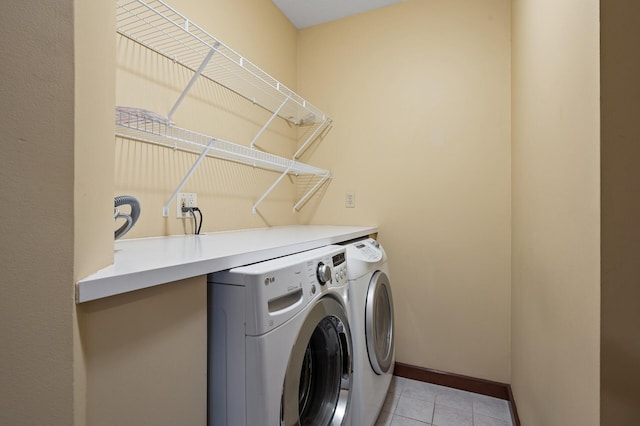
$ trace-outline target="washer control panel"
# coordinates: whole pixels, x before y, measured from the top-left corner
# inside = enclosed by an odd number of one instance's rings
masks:
[[[348,279],[345,251],[341,251],[341,252],[333,256],[332,259],[334,266],[334,279],[337,285],[345,285]]]
[[[309,273],[310,277],[312,275],[311,271],[315,270],[315,277],[320,286],[342,286],[347,284],[348,280],[346,257],[346,250],[343,248],[339,248],[335,254],[308,262]],[[316,292],[312,287],[312,295]]]

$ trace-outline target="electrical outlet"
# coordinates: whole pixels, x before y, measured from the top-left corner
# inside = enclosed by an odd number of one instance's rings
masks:
[[[180,219],[187,218],[192,218],[191,214],[188,212],[182,212],[182,207],[197,207],[197,193],[178,193],[176,197],[176,218]]]
[[[345,197],[345,207],[348,208],[355,208],[355,192],[346,192]]]

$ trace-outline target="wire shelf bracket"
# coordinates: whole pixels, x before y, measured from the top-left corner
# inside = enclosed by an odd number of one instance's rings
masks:
[[[212,57],[220,43],[216,43],[207,55],[196,72],[194,74],[185,88],[170,111],[168,115],[168,119],[171,120],[176,111],[196,81],[200,76],[204,70],[206,66]]]
[[[163,216],[168,218],[169,212],[169,207],[177,195],[179,193],[203,160],[206,156],[215,141],[216,140],[212,138],[208,145],[204,148],[192,166],[173,192],[168,200],[163,207]]]
[[[309,198],[328,180],[332,177],[329,173],[328,175],[321,176],[319,181],[308,191],[301,198],[293,207],[293,212],[296,213],[307,200]]]
[[[294,154],[292,158],[297,159],[303,154],[311,143],[316,140],[317,137],[321,134],[329,127],[332,122],[330,118],[324,117],[322,123],[318,126],[298,149]]]
[[[288,96],[267,121],[260,130],[254,137],[250,143],[250,147],[253,148],[256,141],[263,133],[277,116],[287,103],[289,101],[290,97],[291,96]]]

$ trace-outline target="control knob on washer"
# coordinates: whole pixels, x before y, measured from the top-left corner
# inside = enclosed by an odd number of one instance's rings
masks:
[[[317,278],[321,285],[323,285],[329,281],[331,280],[331,266],[327,265],[322,262],[320,262],[317,267]]]

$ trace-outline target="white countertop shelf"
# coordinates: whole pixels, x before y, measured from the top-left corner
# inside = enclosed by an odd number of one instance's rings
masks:
[[[199,235],[190,235],[121,240],[115,242],[114,264],[76,282],[76,303],[81,303],[184,279],[291,254],[370,235],[377,232],[377,227],[300,225],[218,232]]]

